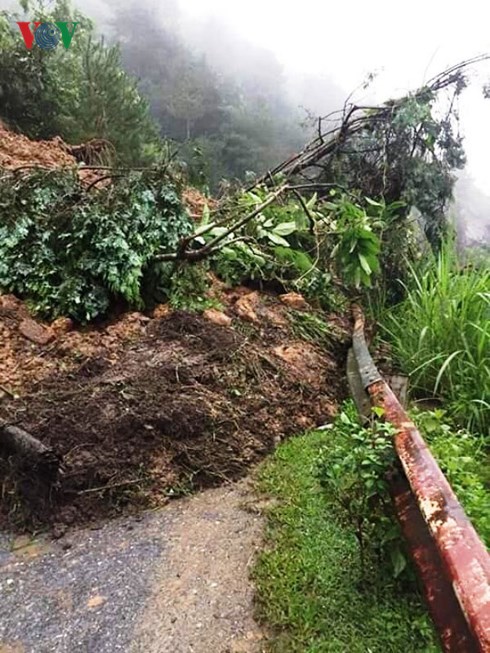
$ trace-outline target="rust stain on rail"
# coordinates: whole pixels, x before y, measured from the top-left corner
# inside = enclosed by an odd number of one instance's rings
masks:
[[[410,554],[419,573],[430,612],[440,636],[444,651],[451,653],[490,653],[490,557],[421,435],[402,407],[391,389],[376,370],[364,339],[364,319],[360,308],[354,307],[354,350],[361,377],[373,405],[383,407],[386,419],[396,427],[395,447],[401,466],[400,474],[392,480],[391,489],[395,507]]]

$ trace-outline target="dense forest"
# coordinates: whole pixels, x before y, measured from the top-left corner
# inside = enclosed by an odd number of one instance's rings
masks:
[[[3,33],[3,39],[11,39],[12,49],[4,60],[3,86],[9,85],[9,96],[2,112],[4,119],[16,125],[32,137],[43,138],[60,135],[68,142],[76,143],[94,138],[106,138],[115,145],[119,160],[133,163],[147,161],[163,149],[176,149],[193,182],[215,188],[224,179],[243,178],[271,167],[300,148],[311,131],[310,114],[289,91],[280,65],[272,53],[253,47],[231,34],[220,24],[201,24],[190,33],[180,30],[177,4],[170,0],[154,12],[150,6],[135,2],[118,7],[108,1],[103,21],[96,25],[87,17],[78,13],[73,16],[79,23],[71,50],[61,54],[37,52],[29,65],[38,69],[37,82],[30,76],[29,88],[21,88],[28,73],[23,65],[24,46],[13,31]],[[58,16],[70,14],[65,4],[61,2],[51,11]],[[19,93],[30,93],[29,105],[20,111],[20,104],[25,98],[13,92],[16,85]],[[83,104],[74,105],[75,90],[85,87]],[[327,87],[323,105],[324,110],[334,106]],[[50,79],[47,83],[39,84],[44,69]],[[121,66],[127,75],[119,79],[116,72]],[[131,95],[137,91],[144,99],[136,99]],[[209,40],[209,32],[217,37]],[[122,128],[123,119],[129,129]]]

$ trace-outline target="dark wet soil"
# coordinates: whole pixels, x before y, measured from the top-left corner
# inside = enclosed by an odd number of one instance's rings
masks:
[[[329,421],[345,391],[343,369],[349,335],[335,323],[329,348],[295,338],[286,322],[254,324],[235,319],[232,326],[219,326],[196,314],[178,312],[146,322],[141,337],[123,343],[117,356],[96,352],[65,372],[59,370],[29,387],[20,398],[0,403],[0,421],[18,425],[55,450],[63,462],[57,484],[44,483],[12,457],[0,457],[0,486],[2,490],[0,524],[19,529],[52,529],[57,537],[76,525],[160,505],[180,494],[241,477],[251,465],[268,453],[283,437]]]

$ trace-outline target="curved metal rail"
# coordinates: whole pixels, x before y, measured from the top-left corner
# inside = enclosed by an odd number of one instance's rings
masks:
[[[354,309],[353,351],[362,383],[370,398],[372,405],[382,407],[386,419],[397,428],[394,444],[403,471],[391,481],[391,492],[399,522],[411,556],[419,575],[432,618],[440,637],[444,651],[451,653],[490,653],[490,556],[458,501],[452,489],[413,422],[409,418],[389,386],[381,377],[371,357],[364,336],[364,318],[361,310],[357,305]]]

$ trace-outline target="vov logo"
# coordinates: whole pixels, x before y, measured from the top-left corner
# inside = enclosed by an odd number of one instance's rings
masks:
[[[51,50],[57,47],[61,40],[64,47],[68,49],[70,45],[77,26],[79,22],[63,22],[59,21],[53,22],[33,22],[17,21],[19,27],[27,49],[31,50],[35,41],[38,47],[45,50]],[[68,24],[72,26],[70,31]],[[31,25],[35,26],[32,29]]]

